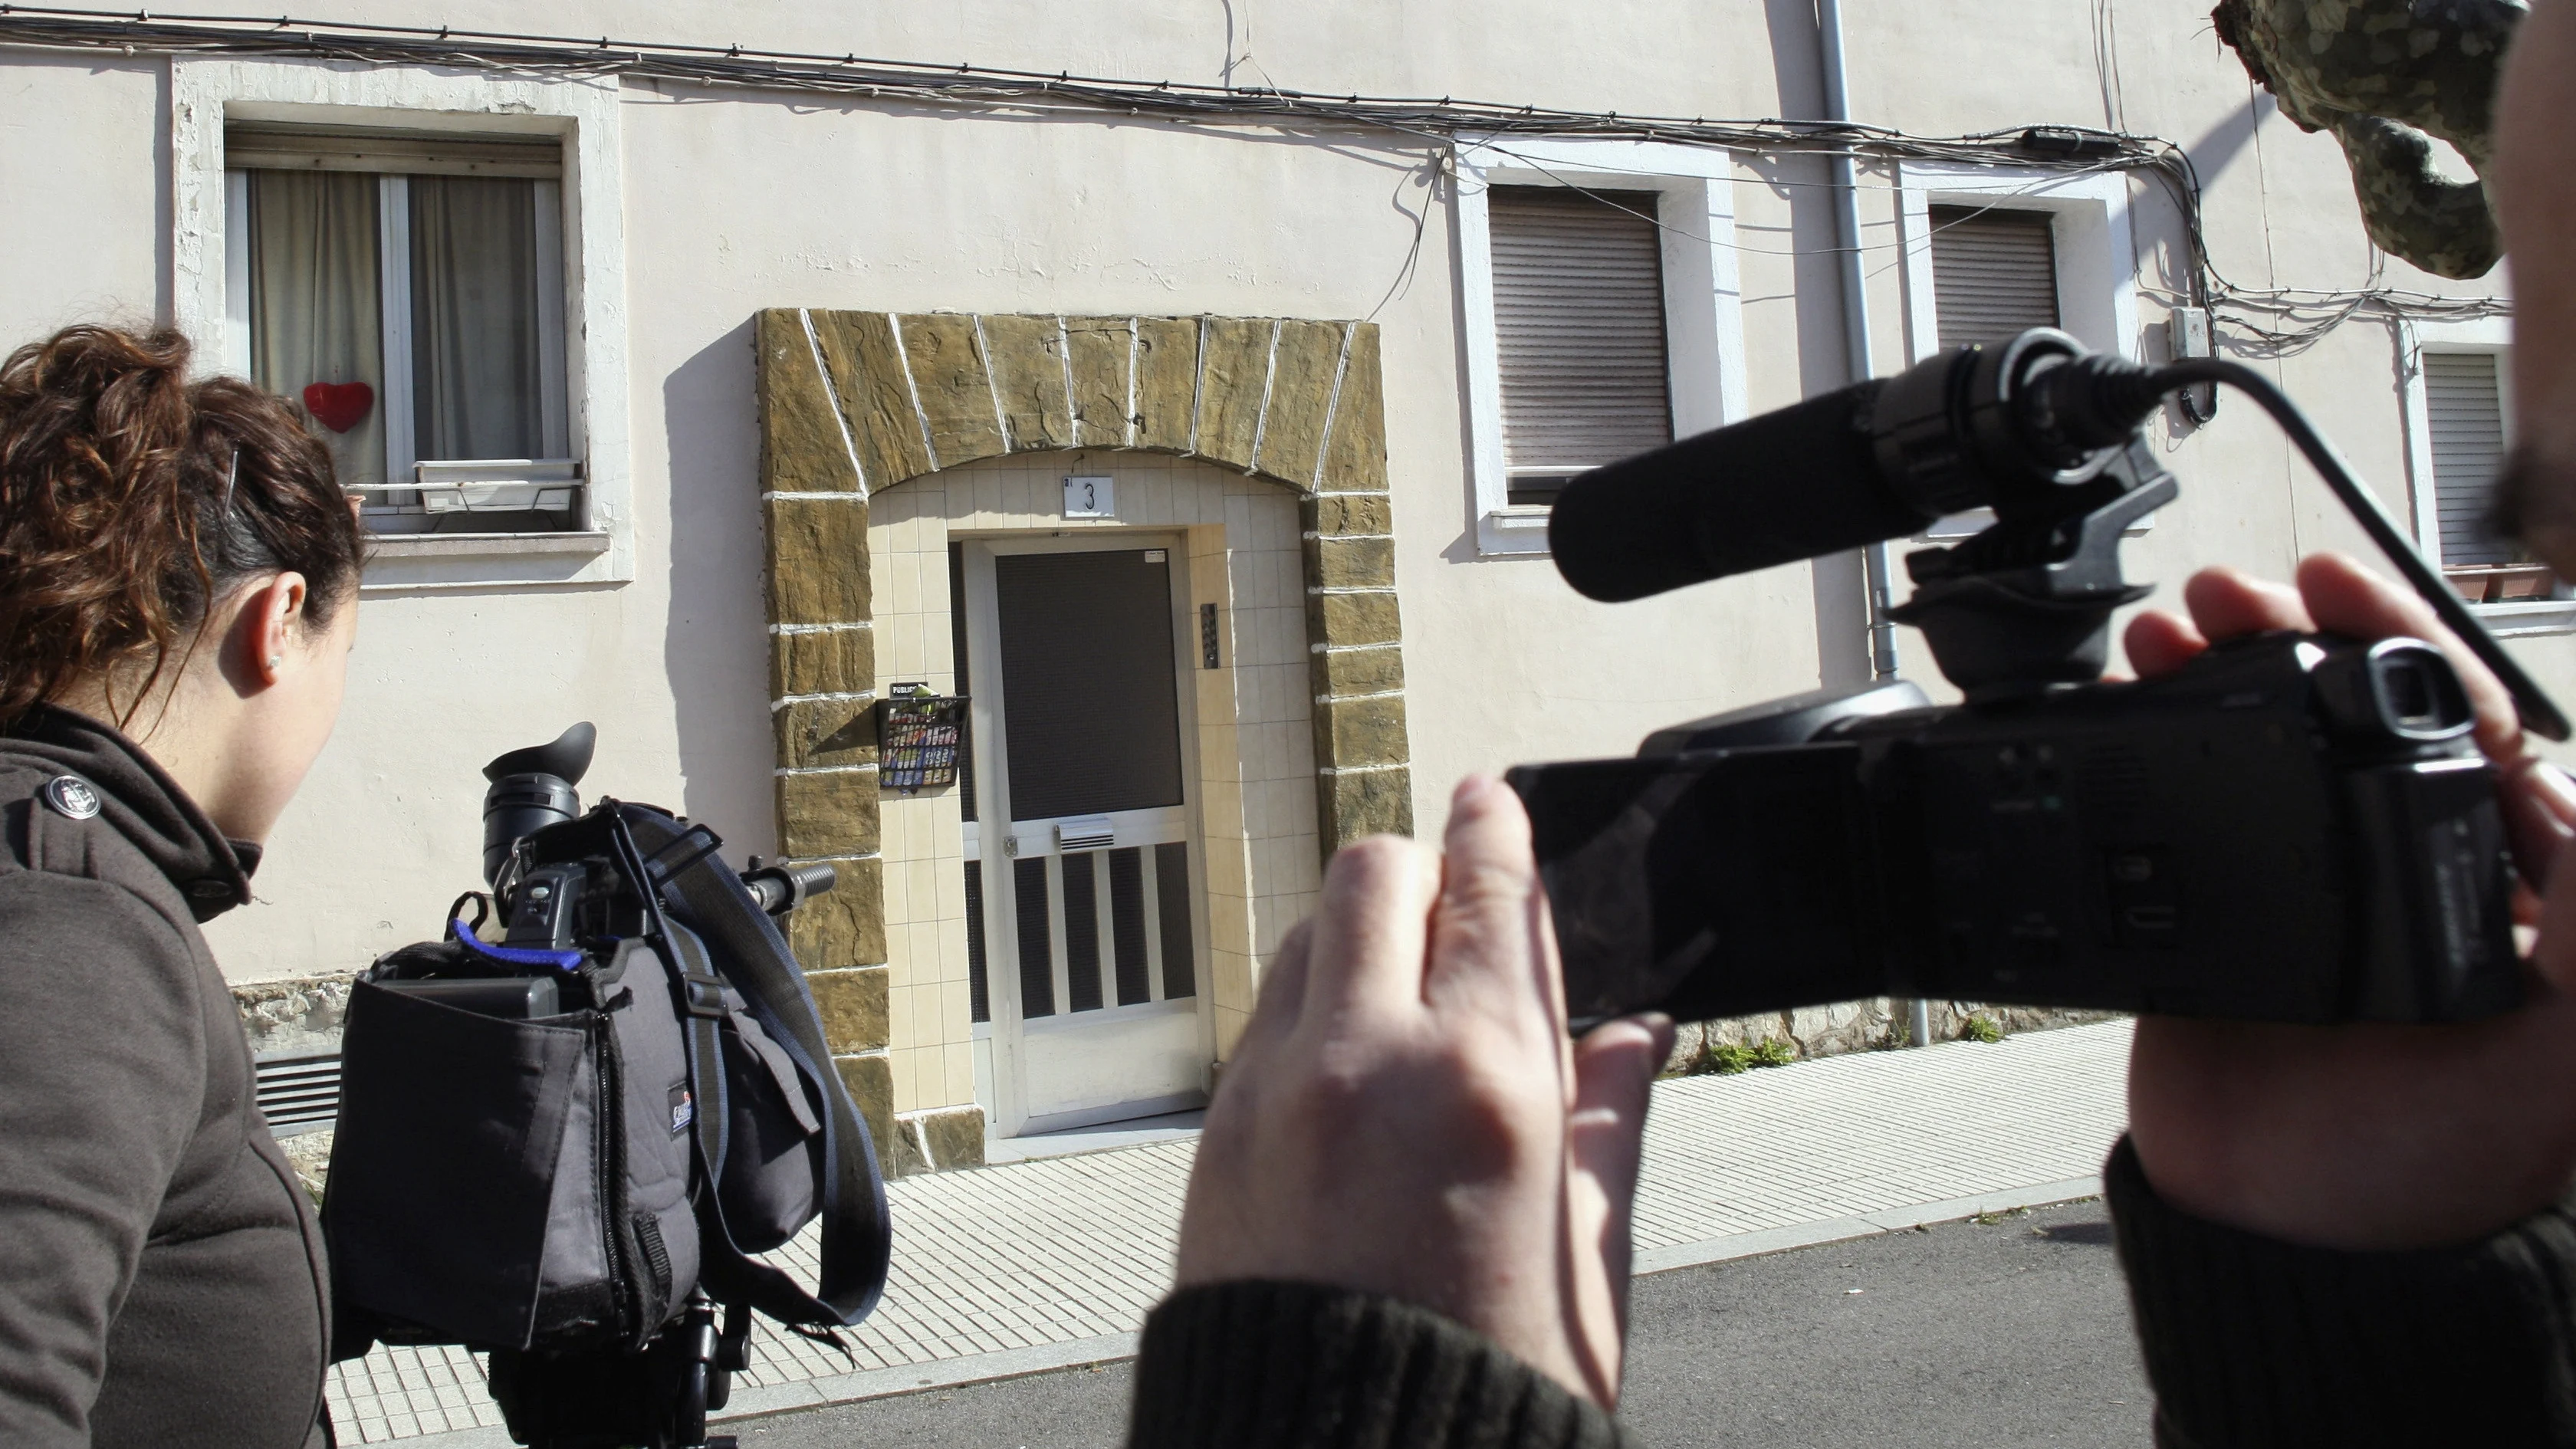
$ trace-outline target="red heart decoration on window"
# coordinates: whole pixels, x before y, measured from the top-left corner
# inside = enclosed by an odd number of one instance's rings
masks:
[[[333,383],[316,383],[305,386],[302,395],[304,405],[313,417],[334,432],[345,433],[363,421],[373,406],[375,395],[373,388],[365,382]]]

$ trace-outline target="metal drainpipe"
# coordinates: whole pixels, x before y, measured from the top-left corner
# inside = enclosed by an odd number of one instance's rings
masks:
[[[1828,163],[1836,214],[1847,369],[1853,383],[1877,376],[1871,329],[1854,157],[1847,151],[1830,153]],[[1873,681],[1893,680],[1898,672],[1892,590],[1892,561],[1888,544],[1879,541],[1863,549],[1869,618],[1867,640]],[[1851,121],[1840,0],[1816,0],[1825,120],[1845,125]],[[1918,999],[1907,1002],[1910,1045],[1921,1047],[1929,1042],[1929,1003]]]

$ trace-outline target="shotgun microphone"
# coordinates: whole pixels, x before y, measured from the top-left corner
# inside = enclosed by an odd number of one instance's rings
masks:
[[[1561,574],[1583,595],[1606,603],[1633,600],[1687,585],[1912,535],[1937,518],[1974,508],[2026,500],[2054,513],[2049,493],[2091,481],[2157,404],[2163,389],[2146,369],[2091,353],[2065,333],[2037,328],[1997,345],[1953,348],[1888,379],[1873,379],[1582,474],[1568,484],[1552,509],[1548,538]]]
[[[1867,424],[1885,381],[1875,379],[1583,473],[1566,485],[1551,510],[1548,539],[1561,574],[1577,591],[1594,600],[1621,603],[1708,580],[1842,551],[1917,532],[1931,519],[1888,488],[1874,464]]]

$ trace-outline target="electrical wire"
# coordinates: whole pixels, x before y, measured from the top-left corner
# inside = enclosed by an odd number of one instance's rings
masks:
[[[708,87],[799,91],[1024,115],[1125,115],[1190,126],[1374,131],[1432,148],[1506,148],[1509,136],[1618,138],[1721,149],[1760,158],[1793,154],[1849,157],[1854,163],[1952,162],[2072,174],[2115,170],[2140,174],[2162,187],[2182,221],[2187,283],[2182,293],[2142,289],[2209,310],[2234,353],[2259,359],[2292,355],[2354,319],[2454,322],[2511,315],[2508,301],[2446,297],[2382,286],[2376,274],[2358,290],[2247,288],[2225,278],[2210,256],[2203,223],[2201,182],[2188,154],[2170,139],[2055,124],[1929,138],[1867,123],[1636,116],[1456,98],[1389,97],[1122,79],[730,46],[652,44],[515,32],[253,16],[155,17],[149,13],[0,3],[0,44],[49,48],[317,58],[373,65],[429,65],[521,76],[616,78]],[[2116,48],[2106,6],[2097,17],[2107,49]]]

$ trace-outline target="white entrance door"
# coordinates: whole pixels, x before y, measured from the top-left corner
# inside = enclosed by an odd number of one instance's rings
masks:
[[[1212,1039],[1199,980],[1201,930],[1187,807],[1192,771],[1183,652],[1176,645],[1187,609],[1175,539],[1122,535],[966,542],[960,549],[976,802],[966,841],[979,926],[997,1128],[1007,1136],[1122,1120],[1202,1105]]]

